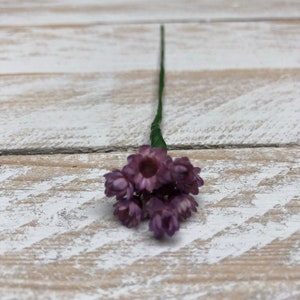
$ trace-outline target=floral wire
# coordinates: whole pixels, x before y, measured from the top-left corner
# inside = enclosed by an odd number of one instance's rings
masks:
[[[167,146],[162,135],[161,129],[160,128],[160,124],[162,120],[162,101],[164,86],[164,27],[162,24],[160,27],[160,49],[161,47],[160,56],[160,69],[159,80],[158,101],[158,106],[156,115],[151,125],[151,132],[150,136],[151,144],[152,147],[156,147],[167,148]]]

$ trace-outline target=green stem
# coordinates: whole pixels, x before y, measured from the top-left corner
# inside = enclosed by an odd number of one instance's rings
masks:
[[[164,27],[165,26],[161,25],[160,30],[160,67],[159,81],[158,100],[158,106],[156,115],[151,125],[151,132],[150,136],[151,144],[152,147],[158,147],[167,148],[167,146],[163,138],[160,127],[160,124],[162,120],[162,101],[164,86]]]

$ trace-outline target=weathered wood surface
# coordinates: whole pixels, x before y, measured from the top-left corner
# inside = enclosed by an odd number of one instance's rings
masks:
[[[37,1],[8,1],[2,0],[0,3],[0,25],[52,25],[63,24],[118,23],[175,22],[207,21],[216,20],[237,20],[254,19],[299,18],[300,14],[300,4],[298,0],[254,0],[250,1],[240,0],[231,1],[227,0],[186,0],[182,1],[172,0],[164,1],[154,0],[150,1],[144,0],[119,0],[115,1],[107,0],[71,0]]]
[[[39,151],[61,149],[100,149],[136,145],[148,142],[148,128],[154,113],[157,89],[157,69],[159,38],[158,25],[127,26],[116,26],[0,29],[2,40],[0,66],[0,151],[32,149]],[[168,144],[180,146],[236,145],[275,145],[298,144],[300,133],[299,111],[300,85],[300,29],[299,22],[265,22],[261,23],[238,23],[168,25],[166,29],[166,70],[165,111],[163,128]]]
[[[149,127],[154,114],[156,95],[155,72],[130,72],[120,74],[56,75],[1,76],[1,80],[0,133],[0,147],[2,151],[33,149],[44,151],[59,149],[80,149],[85,151],[89,148],[96,150],[124,146],[135,146],[149,142]],[[280,144],[299,143],[300,121],[299,123],[300,72],[294,70],[258,71],[185,72],[168,74],[164,110],[163,130],[168,144],[182,146]]]
[[[0,28],[0,74],[47,73],[92,73],[117,72],[139,70],[157,70],[159,55],[159,24],[151,25],[78,26],[62,26],[46,28],[26,27],[16,27]],[[300,21],[290,21],[288,22],[260,22],[189,24],[174,24],[166,25],[166,71],[190,71],[246,69],[257,70],[255,69],[300,68]]]
[[[182,224],[180,231],[171,240],[157,241],[153,239],[145,223],[136,230],[123,228],[112,215],[112,201],[103,196],[103,174],[109,170],[124,165],[127,153],[36,156],[0,156],[0,204],[0,299],[33,299],[37,298],[84,299],[164,299],[176,297],[182,299],[262,299],[297,299],[300,295],[300,200],[299,195],[300,173],[300,148],[277,149],[249,149],[176,151],[170,152],[173,157],[188,155],[194,164],[202,167],[202,175],[206,182],[198,198],[201,208],[190,220]]]
[[[268,146],[264,148],[172,151],[173,157],[189,155],[195,164],[202,167],[205,184],[198,199],[201,209],[190,220],[182,224],[180,231],[171,239],[156,242],[145,223],[135,230],[125,229],[112,215],[112,200],[104,197],[103,174],[115,167],[122,167],[129,152],[124,151],[106,154],[13,155],[0,157],[0,299],[5,299],[202,299],[300,299],[300,85],[300,2],[296,0],[233,1],[225,0],[148,1],[144,0],[98,0],[10,1],[0,0],[0,154],[94,151],[121,149],[148,143],[149,127],[154,114],[157,90],[159,39],[159,23],[169,23],[166,27],[166,81],[163,131],[168,144],[175,148],[220,147],[247,147]]]

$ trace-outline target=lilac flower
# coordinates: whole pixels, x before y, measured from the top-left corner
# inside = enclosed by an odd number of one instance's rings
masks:
[[[182,193],[174,197],[170,202],[172,206],[173,206],[177,213],[178,217],[180,221],[185,220],[189,217],[191,216],[192,212],[196,212],[198,204],[193,197],[193,196],[186,194]]]
[[[126,200],[121,200],[116,203],[115,202],[114,208],[115,206],[114,215],[118,216],[119,220],[121,221],[123,225],[127,226],[129,228],[137,226],[140,223],[142,215],[142,210],[138,203],[133,199],[127,200],[129,199],[124,199]]]
[[[199,174],[201,168],[194,167],[187,157],[178,158],[173,161],[171,157],[167,155],[167,150],[163,148],[154,148],[146,145],[140,147],[138,154],[130,155],[127,159],[129,163],[121,170],[115,170],[105,175],[105,194],[109,197],[115,196],[117,200],[114,206],[114,213],[126,227],[132,227],[136,226],[143,220],[150,219],[149,228],[154,234],[155,238],[161,238],[166,234],[169,236],[173,236],[175,232],[179,230],[179,222],[187,219],[192,213],[197,211],[197,203],[191,194],[198,194],[199,187],[203,185],[203,181]]]
[[[128,199],[132,197],[134,189],[132,184],[121,171],[117,170],[115,170],[111,172],[104,175],[105,179],[106,179],[105,186],[105,193],[107,197],[111,197],[116,196],[116,200],[117,198],[119,200],[124,198],[125,197]]]
[[[153,148],[147,145],[145,145],[140,147],[139,154],[134,155],[130,155],[127,160],[128,160],[128,164],[123,168],[123,172],[134,182],[135,186],[139,191],[146,190],[150,192],[156,187],[167,180],[168,170],[166,164],[170,159],[167,155],[167,150],[163,148]]]
[[[195,195],[199,193],[199,187],[203,185],[204,183],[202,179],[198,174],[200,173],[200,168],[195,167],[194,168],[187,157],[181,157],[183,158],[179,158],[175,159],[174,163],[173,163],[171,171],[172,177],[176,183],[179,190],[185,193],[191,193]]]
[[[153,213],[150,213],[151,217],[149,225],[149,229],[154,232],[154,236],[159,239],[163,237],[165,233],[170,236],[173,236],[175,232],[179,230],[179,222],[176,210],[175,210],[169,205],[164,204],[162,201],[156,198],[152,198],[149,206]]]

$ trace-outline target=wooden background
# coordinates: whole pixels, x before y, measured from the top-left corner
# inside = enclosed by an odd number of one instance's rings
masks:
[[[170,1],[106,0],[0,1],[0,299],[284,299],[300,299],[300,0],[201,0]],[[112,215],[112,200],[104,197],[103,174],[114,168],[120,168],[139,145],[149,142],[149,127],[156,108],[159,50],[159,26],[162,22],[166,26],[166,82],[163,131],[173,157],[188,155],[196,166],[201,167],[205,185],[197,199],[200,205],[199,212],[181,226],[180,230],[173,238],[156,241],[148,230],[146,222],[134,230],[122,227]]]

